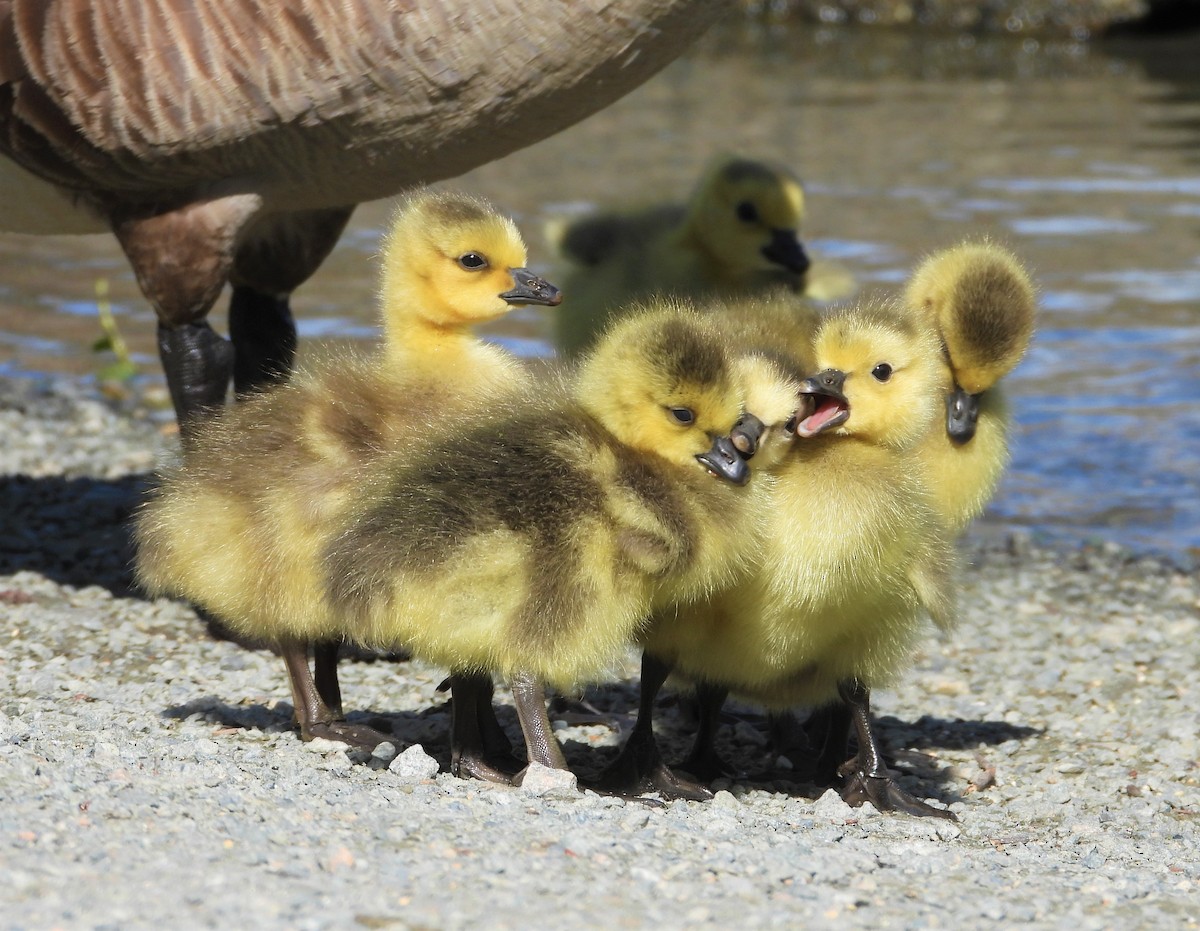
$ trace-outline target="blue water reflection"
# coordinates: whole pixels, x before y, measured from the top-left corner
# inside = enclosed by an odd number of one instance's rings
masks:
[[[605,206],[645,203],[685,195],[712,154],[733,149],[794,167],[807,186],[804,238],[813,256],[845,266],[865,293],[895,293],[923,255],[965,238],[988,238],[1007,244],[1030,265],[1039,289],[1039,326],[1031,352],[1007,381],[1016,421],[1012,466],[984,523],[1003,532],[1022,527],[1053,539],[1109,539],[1184,556],[1200,554],[1200,126],[1200,44],[1172,63],[1154,47],[1137,57],[1122,57],[1101,45],[1025,43],[971,36],[946,39],[884,30],[819,30],[803,27],[750,38],[726,32],[612,108],[558,136],[448,184],[490,199],[519,222],[534,270],[555,279],[545,226]],[[94,372],[99,366],[90,348],[99,334],[94,301],[96,278],[109,279],[115,317],[148,377],[161,378],[155,359],[154,319],[111,236],[102,241],[0,238],[0,371]],[[392,205],[363,205],[334,254],[294,300],[303,346],[330,339],[376,340],[376,261]],[[527,358],[549,354],[547,315],[524,309],[486,328],[486,337]],[[223,309],[211,321],[223,328]]]
[[[1017,425],[1012,467],[991,514],[999,520],[1037,527],[1050,535],[1091,536],[1145,548],[1183,551],[1200,549],[1200,403],[1200,335],[1194,328],[1116,328],[1099,331],[1070,328],[1041,330],[1013,385]]]

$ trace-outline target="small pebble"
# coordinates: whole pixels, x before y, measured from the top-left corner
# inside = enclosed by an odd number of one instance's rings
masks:
[[[575,774],[568,770],[559,770],[536,763],[530,763],[524,771],[519,789],[524,793],[535,797],[558,798],[573,798],[578,796],[578,780]]]
[[[440,767],[437,760],[427,754],[419,744],[414,744],[396,756],[387,767],[388,771],[395,775],[400,782],[410,784],[433,778],[439,771]],[[389,743],[382,746],[391,746]]]

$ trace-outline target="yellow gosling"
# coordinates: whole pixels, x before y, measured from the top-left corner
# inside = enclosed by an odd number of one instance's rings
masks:
[[[1026,271],[1014,254],[992,243],[966,243],[933,254],[921,264],[906,289],[905,303],[937,327],[944,346],[942,388],[946,401],[945,430],[933,430],[923,445],[923,461],[936,506],[950,529],[959,533],[981,513],[993,496],[1008,461],[1009,411],[1000,380],[1016,366],[1028,348],[1033,331],[1036,308],[1035,290]]]
[[[891,782],[879,760],[869,721],[868,689],[892,681],[906,666],[928,615],[943,629],[954,621],[954,556],[950,535],[936,514],[918,463],[920,444],[935,422],[939,404],[939,347],[935,333],[918,318],[880,306],[863,306],[832,313],[814,335],[813,354],[817,371],[801,385],[812,404],[796,417],[797,446],[773,470],[770,504],[761,511],[763,551],[757,570],[700,605],[657,613],[643,637],[650,681],[660,683],[670,671],[706,687],[718,706],[729,691],[773,709],[843,702],[857,727],[860,749],[844,792],[848,799],[924,814],[943,813],[908,796]],[[653,777],[660,764],[649,725],[639,721],[637,742],[617,768]],[[690,764],[710,758],[711,747],[697,746]],[[701,728],[701,741],[711,740],[712,720]]]
[[[355,473],[388,449],[412,449],[441,435],[455,418],[486,408],[527,384],[528,376],[506,352],[479,342],[469,327],[523,303],[555,303],[558,290],[525,271],[525,247],[514,226],[481,201],[460,195],[424,193],[408,199],[385,241],[382,299],[384,350],[368,358],[346,353],[303,368],[286,384],[253,395],[199,425],[181,467],[164,474],[159,492],[137,519],[139,579],[149,592],[187,597],[238,630],[270,629],[286,617],[291,639],[278,642],[291,676],[298,724],[305,740],[320,736],[372,747],[386,735],[344,722],[336,670],[336,629],[324,612],[318,560],[326,526],[356,493]],[[308,667],[307,649],[316,643],[316,680]]]
[[[500,676],[512,687],[530,761],[563,769],[566,765],[546,718],[543,684],[567,690],[605,675],[630,643],[653,605],[698,597],[721,585],[746,559],[744,540],[727,528],[752,498],[739,487],[749,476],[728,435],[743,414],[743,391],[719,341],[697,313],[669,308],[632,317],[607,335],[570,386],[547,385],[543,394],[511,407],[477,428],[464,427],[416,458],[396,455],[380,462],[325,557],[329,601],[347,639],[381,648],[402,645],[424,660],[450,668],[453,679]]]
[[[739,296],[782,288],[804,294],[820,275],[820,269],[813,267],[798,237],[804,209],[804,193],[799,183],[788,170],[743,158],[725,157],[712,162],[686,205],[661,206],[628,213],[601,214],[578,221],[564,229],[556,245],[565,262],[566,313],[556,318],[556,342],[561,352],[571,357],[589,346],[606,324],[635,302],[653,294],[686,296],[695,299]],[[816,297],[829,300],[852,289],[834,285]]]
[[[701,597],[723,584],[748,559],[742,537],[727,528],[753,500],[751,490],[737,487],[749,474],[727,435],[744,413],[742,386],[719,341],[694,311],[663,309],[633,318],[610,334],[570,385],[553,380],[533,389],[506,393],[475,415],[436,425],[434,435],[394,449],[366,464],[354,479],[352,501],[315,525],[293,526],[273,496],[198,543],[180,525],[198,522],[214,508],[188,498],[192,477],[173,476],[138,518],[139,572],[151,589],[194,598],[242,634],[281,645],[341,638],[377,649],[404,646],[426,660],[448,666],[457,683],[505,676],[513,686],[531,760],[565,766],[545,716],[542,682],[565,688],[604,674],[641,625],[653,604]],[[257,485],[261,462],[238,459],[221,484],[239,496]],[[456,738],[472,753],[483,751],[479,714],[459,715],[456,692]],[[231,572],[240,591],[231,594],[219,576]],[[489,778],[506,778],[483,764],[471,772]],[[197,572],[196,558],[218,568]]]

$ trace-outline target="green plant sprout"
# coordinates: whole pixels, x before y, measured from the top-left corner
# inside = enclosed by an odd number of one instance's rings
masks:
[[[109,284],[107,278],[101,277],[95,281],[96,304],[99,321],[104,334],[93,345],[92,350],[97,353],[111,352],[115,358],[110,362],[99,369],[97,376],[100,381],[125,383],[129,381],[138,374],[138,367],[131,359],[128,347],[120,332],[108,298]]]

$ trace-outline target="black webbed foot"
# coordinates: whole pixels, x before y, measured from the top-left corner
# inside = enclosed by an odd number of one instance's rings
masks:
[[[841,793],[843,799],[854,807],[869,801],[880,811],[897,811],[920,817],[937,817],[957,822],[957,816],[948,810],[935,808],[909,795],[896,784],[885,764],[872,727],[869,703],[869,689],[858,680],[848,680],[839,684],[840,696],[849,710],[851,722],[855,728],[858,746],[857,754],[839,768],[839,773],[845,780]]]
[[[517,784],[515,780],[518,774],[523,771],[525,764],[513,758],[506,760],[495,759],[488,761],[474,754],[461,754],[452,762],[451,769],[452,774],[461,778],[471,778],[492,783],[511,786]]]
[[[873,776],[865,773],[856,765],[856,760],[847,764],[851,771],[845,775],[845,783],[841,791],[842,799],[854,808],[868,801],[879,811],[896,811],[919,817],[936,817],[957,822],[957,816],[951,811],[931,806],[910,795],[898,786],[890,776]]]
[[[301,727],[301,736],[303,740],[308,741],[319,738],[342,742],[354,747],[373,750],[380,744],[386,742],[397,744],[396,738],[364,725],[352,724],[342,719],[332,721],[312,722]]]
[[[635,730],[616,759],[603,772],[596,784],[596,790],[608,794],[631,798],[648,793],[656,793],[668,800],[682,799],[696,801],[712,800],[713,794],[706,786],[674,772],[663,762],[652,734],[647,741],[644,731]]]

